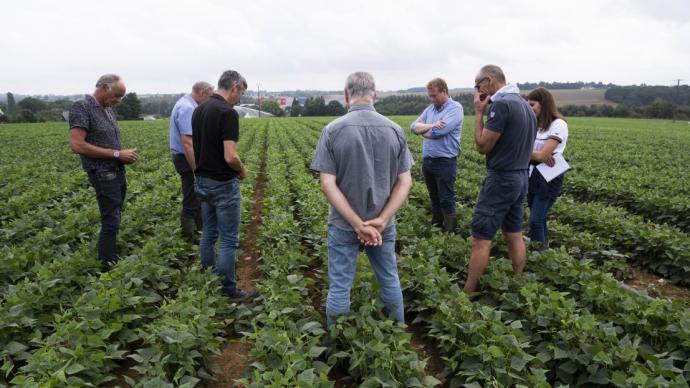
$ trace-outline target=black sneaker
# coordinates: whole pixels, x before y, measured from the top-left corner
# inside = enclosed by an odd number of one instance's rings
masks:
[[[251,301],[259,295],[256,291],[246,291],[239,289],[237,289],[230,297],[231,299],[236,300],[243,302]]]

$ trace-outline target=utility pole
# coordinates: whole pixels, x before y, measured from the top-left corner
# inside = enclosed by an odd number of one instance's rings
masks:
[[[260,87],[260,83],[257,83],[257,93],[258,99],[259,111],[258,115],[260,119],[261,116],[261,108],[262,110],[261,104]]]
[[[676,86],[676,94],[675,99],[676,97],[676,101],[674,104],[674,110],[673,119],[673,123],[675,123],[676,119],[676,114],[675,110],[677,110],[678,104],[679,92],[680,82],[683,80],[681,79],[675,79],[672,81],[676,81],[677,85]]]

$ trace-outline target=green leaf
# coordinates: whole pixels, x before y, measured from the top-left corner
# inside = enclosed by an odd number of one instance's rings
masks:
[[[65,373],[69,375],[75,374],[80,372],[86,369],[87,368],[78,363],[73,363],[75,364],[72,364],[65,369]]]
[[[300,331],[304,333],[313,333],[315,329],[323,330],[321,323],[315,321],[311,321],[306,323],[301,327]]]
[[[11,356],[23,351],[24,351],[29,348],[27,346],[17,342],[13,341],[5,345],[5,349],[8,353]]]
[[[425,376],[422,380],[422,385],[426,387],[432,387],[437,386],[442,384],[441,381],[432,376]]]
[[[516,355],[512,357],[511,362],[511,368],[518,371],[522,371],[528,361],[517,355]]]
[[[179,387],[182,388],[193,388],[201,381],[200,379],[193,376],[185,375],[180,379],[180,383]]]
[[[327,348],[326,347],[318,346],[312,346],[309,351],[309,357],[312,358],[316,358],[320,356]]]

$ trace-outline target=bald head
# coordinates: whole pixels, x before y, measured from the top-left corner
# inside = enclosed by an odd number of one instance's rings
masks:
[[[502,84],[506,84],[506,78],[502,70],[499,66],[493,65],[484,65],[480,70],[474,82],[478,82],[484,78],[491,78],[495,81]]]
[[[99,77],[99,78],[96,84],[96,88],[104,88],[109,89],[111,88],[122,81],[120,77],[118,75],[114,74],[106,74]]]
[[[205,101],[209,97],[210,97],[213,92],[213,86],[209,83],[204,81],[200,81],[193,84],[191,95],[194,100],[198,103]]]
[[[498,91],[501,88],[506,85],[506,78],[501,68],[495,65],[484,65],[475,78],[475,90],[480,94],[480,98],[483,100],[485,95],[492,95]]]
[[[105,74],[99,78],[96,84],[96,89],[93,95],[96,100],[104,107],[109,107],[119,103],[126,93],[126,88],[123,80],[117,74]]]

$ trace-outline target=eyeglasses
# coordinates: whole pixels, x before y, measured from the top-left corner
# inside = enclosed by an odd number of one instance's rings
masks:
[[[479,92],[481,83],[485,81],[490,79],[489,77],[485,77],[480,80],[480,81],[475,84],[474,89]]]

